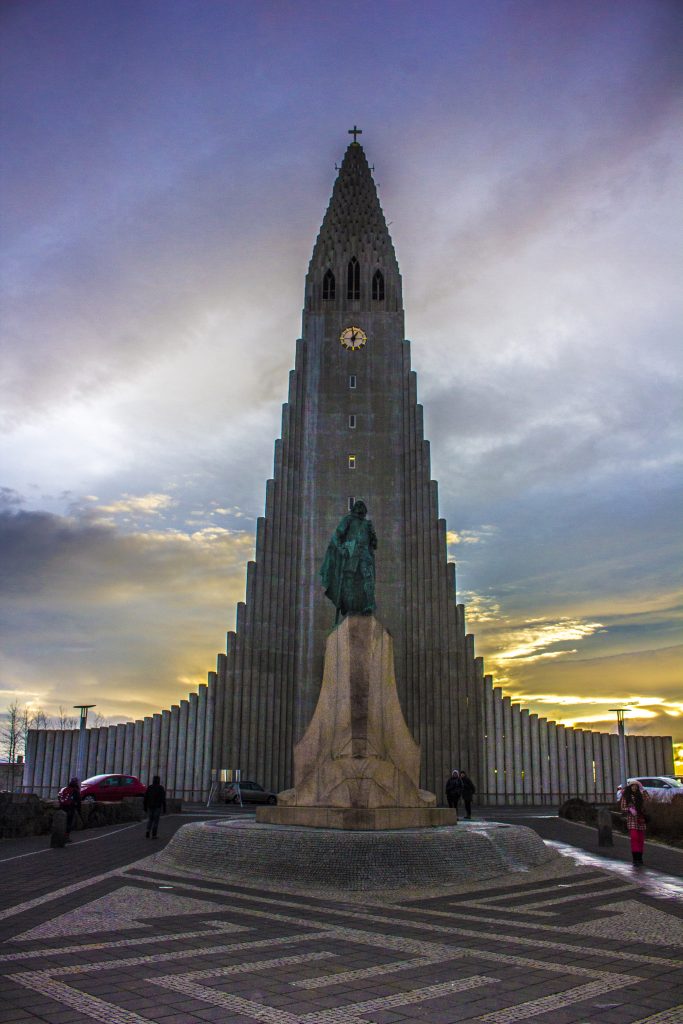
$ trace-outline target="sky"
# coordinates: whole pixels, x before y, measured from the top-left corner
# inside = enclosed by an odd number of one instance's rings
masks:
[[[406,322],[439,492],[469,627],[495,681],[533,710],[564,723],[613,730],[614,707],[631,706],[627,730],[683,738],[681,555],[682,201],[681,150],[683,6],[666,0],[429,0],[425,2],[269,0],[6,0],[0,11],[0,213],[1,247],[0,486],[0,710],[14,701],[54,713],[59,707],[91,702],[111,722],[166,708],[206,679],[241,600],[295,352],[308,261],[353,124],[359,125],[403,275]]]

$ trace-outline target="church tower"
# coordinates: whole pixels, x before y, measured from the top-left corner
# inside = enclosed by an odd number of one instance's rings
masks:
[[[446,778],[454,767],[465,768],[475,781],[480,803],[557,805],[570,796],[608,803],[624,773],[617,736],[569,727],[546,719],[503,694],[474,655],[474,636],[465,633],[464,607],[455,602],[455,566],[447,561],[446,522],[439,518],[437,484],[431,480],[430,459],[404,325],[401,274],[368,164],[354,128],[306,275],[303,325],[283,411],[281,439],[276,441],[273,478],[267,482],[265,516],[258,519],[255,558],[247,567],[246,601],[238,603],[236,627],[207,682],[174,706],[134,722],[79,731],[31,730],[27,738],[25,788],[51,798],[65,777],[119,772],[145,778],[161,773],[169,794],[193,801],[206,800],[215,770],[240,768],[243,776],[277,791],[291,787],[293,749],[314,714],[322,679],[325,642],[336,612],[323,593],[319,572],[331,534],[355,498],[364,499],[377,532],[375,616],[392,633],[397,687],[403,715],[421,749],[421,787],[442,796]],[[629,773],[635,776],[673,773],[672,737],[630,736],[627,740]]]
[[[456,606],[454,565],[447,560],[445,521],[438,518],[437,484],[430,479],[429,443],[423,438],[422,407],[417,403],[415,374],[410,370],[410,343],[405,340],[401,274],[370,169],[354,129],[315,245],[306,277],[302,335],[297,344],[295,369],[290,374],[289,399],[283,408],[282,437],[275,444],[274,476],[267,484],[265,516],[258,521],[255,561],[248,565],[246,601],[238,606],[236,633],[228,634],[227,655],[219,657],[214,728],[214,767],[239,766],[244,774],[278,790],[291,784],[291,752],[314,712],[321,681],[325,637],[334,624],[334,609],[323,593],[318,572],[331,534],[356,497],[364,499],[378,534],[376,616],[393,635],[397,684],[405,717],[422,749],[422,786],[439,793],[452,767],[462,766],[478,777],[483,730],[481,661],[474,658],[472,637],[465,637],[463,606]]]

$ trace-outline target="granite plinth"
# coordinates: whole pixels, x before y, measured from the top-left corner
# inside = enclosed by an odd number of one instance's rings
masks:
[[[539,866],[560,856],[552,847],[546,846],[536,832],[526,827],[497,823],[472,823],[434,828],[360,831],[278,825],[221,819],[184,825],[157,857],[158,865],[202,876],[238,879],[241,883],[301,891],[339,892],[419,889],[501,876]]]
[[[329,635],[326,643],[323,678],[317,706],[303,737],[294,747],[293,758],[294,787],[278,794],[278,806],[314,809],[325,812],[332,808],[348,811],[373,810],[419,810],[436,808],[436,796],[419,788],[420,748],[413,738],[403,715],[396,686],[392,637],[373,615],[349,615]],[[352,828],[411,827],[434,824],[436,820],[417,814],[410,816],[396,813],[385,825],[371,822],[383,820],[382,815],[364,817],[368,824],[348,825]],[[300,824],[314,824],[325,819],[325,813],[287,819]],[[342,828],[340,815],[328,817],[335,828]],[[350,823],[357,819],[351,813],[347,818]],[[285,820],[280,817],[259,820]],[[440,820],[454,822],[456,818]]]
[[[312,828],[344,829],[359,831],[387,830],[417,828],[431,828],[456,824],[458,819],[455,809],[430,807],[419,808],[407,807],[343,808],[339,807],[299,806],[264,806],[257,809],[256,820],[260,823],[300,826]]]

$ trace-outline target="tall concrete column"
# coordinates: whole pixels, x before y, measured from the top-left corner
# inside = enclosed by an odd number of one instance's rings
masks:
[[[181,699],[180,704],[178,733],[176,766],[175,779],[175,787],[177,795],[182,799],[186,799],[185,792],[185,759],[187,743],[187,735],[189,702]]]
[[[511,699],[508,695],[503,698],[503,730],[505,797],[507,803],[514,803],[515,781],[515,769],[513,743],[512,728],[512,720]]]
[[[496,746],[496,805],[504,805],[505,801],[505,758],[503,738],[503,704],[502,689],[499,687],[494,687],[494,715]]]
[[[64,730],[56,730],[53,745],[50,784],[50,788],[53,793],[58,792],[61,787],[67,784],[69,780],[62,781],[61,768],[61,761],[63,744]]]
[[[601,733],[601,742],[602,784],[602,796],[599,798],[604,802],[609,802],[613,801],[617,786],[616,786],[612,771],[611,742],[611,736],[607,733]]]
[[[648,766],[645,736],[639,734],[636,738],[637,762],[637,775],[647,775],[650,770]]]
[[[556,728],[558,759],[558,784],[559,790],[558,803],[562,803],[567,799],[570,794],[568,774],[566,726],[558,724]]]
[[[542,803],[542,789],[540,755],[540,743],[539,722],[538,715],[534,713],[530,713],[529,718],[531,750],[532,797],[532,803],[535,805]]]
[[[587,790],[586,775],[584,731],[580,729],[574,729],[576,757],[577,785],[578,791],[578,796],[583,799],[586,799]]]
[[[584,749],[584,753],[586,797],[589,801],[593,801],[595,796],[594,758],[593,749],[593,733],[590,731],[584,731],[583,735]]]
[[[171,715],[170,719],[167,772],[167,787],[173,796],[179,797],[182,795],[176,791],[176,772],[180,709],[179,705],[172,705],[170,711]]]
[[[162,783],[165,787],[168,785],[169,773],[168,769],[169,759],[169,733],[170,729],[171,713],[169,709],[163,709],[161,715],[160,739],[159,748],[159,765],[158,772],[161,778]]]
[[[193,774],[194,801],[203,801],[203,784],[206,722],[207,714],[207,696],[208,688],[206,684],[201,684],[198,689],[197,722],[195,746],[195,758]]]
[[[104,774],[106,770],[105,766],[106,762],[106,751],[108,731],[107,726],[102,726],[97,729],[96,774]]]
[[[545,804],[549,802],[550,786],[549,753],[548,730],[548,722],[546,718],[539,718],[539,748],[540,764],[541,786],[541,803]]]
[[[576,735],[576,730],[572,727],[567,727],[565,733],[567,744],[567,758],[569,799],[579,795],[579,782],[577,768]]]
[[[161,713],[155,713],[152,717],[152,731],[150,749],[150,766],[149,768],[150,776],[160,775],[160,740],[162,716]]]
[[[114,771],[120,773],[124,773],[124,757],[125,735],[125,724],[120,723],[115,726],[115,753],[114,760],[115,766]]]
[[[42,781],[43,797],[50,798],[53,792],[53,765],[55,746],[56,730],[48,730],[46,737],[45,758],[45,764]]]
[[[612,772],[615,793],[619,784],[625,782],[625,777],[622,771],[621,760],[620,737],[616,734],[610,734],[610,748]]]
[[[595,771],[595,801],[602,801],[601,795],[604,790],[604,770],[602,752],[602,738],[600,733],[593,732],[593,756]]]
[[[133,751],[132,759],[133,765],[132,774],[136,777],[141,778],[142,762],[143,721],[139,719],[134,722]]]
[[[211,779],[211,769],[215,762],[213,747],[213,738],[215,734],[213,722],[215,713],[216,689],[216,673],[208,673],[207,704],[204,745],[202,784],[202,800],[208,799]]]
[[[132,767],[134,738],[134,722],[126,722],[124,726],[124,743],[123,766],[123,772],[127,775],[133,775]]]
[[[638,769],[638,761],[637,738],[633,735],[627,735],[625,738],[627,765],[627,777],[631,777],[642,774]]]
[[[554,721],[547,724],[548,746],[550,777],[550,804],[559,806],[559,754],[558,749],[557,726]]]
[[[140,777],[141,781],[146,785],[151,784],[150,771],[150,751],[151,743],[152,721],[151,716],[146,716],[143,720],[141,754]]]
[[[24,776],[23,792],[30,793],[34,792],[39,734],[37,730],[31,729],[27,734],[25,750],[25,760],[26,766]]]
[[[187,738],[185,762],[185,778],[184,787],[187,794],[186,800],[195,801],[194,788],[195,752],[196,742],[198,695],[190,692],[189,697]]]
[[[493,685],[491,676],[487,676],[485,682],[484,696],[485,700],[486,744],[486,780],[485,784],[486,796],[486,803],[490,805],[496,803],[496,746],[495,731]]]
[[[533,776],[530,719],[530,713],[528,708],[523,708],[520,713],[521,721],[522,745],[523,769],[523,778],[522,782],[523,802],[526,805],[531,804],[533,799]]]
[[[107,727],[107,742],[105,760],[105,773],[114,773],[116,770],[115,760],[116,744],[116,725]]]

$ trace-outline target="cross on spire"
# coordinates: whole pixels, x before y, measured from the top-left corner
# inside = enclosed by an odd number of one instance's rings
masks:
[[[357,135],[362,134],[362,130],[357,128],[354,123],[353,129],[348,130],[348,134],[352,134],[355,138],[353,140],[355,144],[357,141]]]

